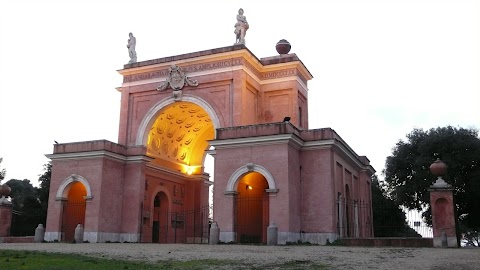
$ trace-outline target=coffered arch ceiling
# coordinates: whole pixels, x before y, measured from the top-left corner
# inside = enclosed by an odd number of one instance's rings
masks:
[[[151,157],[155,158],[154,163],[188,174],[194,174],[201,173],[205,151],[208,147],[208,140],[214,139],[215,133],[214,126],[208,113],[200,106],[194,103],[181,101],[172,103],[162,108],[150,129],[148,134],[147,145],[147,155]]]

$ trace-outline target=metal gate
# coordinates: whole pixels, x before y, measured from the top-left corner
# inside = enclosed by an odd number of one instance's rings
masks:
[[[240,196],[235,199],[235,222],[234,227],[236,234],[236,243],[266,243],[267,239],[267,229],[269,221],[268,219],[269,215],[269,198],[266,193],[264,196],[258,197]]]
[[[86,202],[71,202],[65,201],[62,205],[62,226],[61,230],[63,235],[62,236],[62,241],[69,242],[73,242],[74,238],[75,229],[78,224],[84,225],[85,220],[85,216]]]
[[[158,207],[154,207],[152,212],[148,208],[144,208],[143,224],[142,231],[142,242],[162,243],[208,243],[210,226],[209,217],[209,206],[205,206],[200,208],[188,211],[163,211]]]

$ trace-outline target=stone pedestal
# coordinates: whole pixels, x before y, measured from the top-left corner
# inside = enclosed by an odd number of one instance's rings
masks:
[[[273,223],[267,227],[267,245],[277,245],[278,243],[278,227]]]
[[[210,229],[210,235],[209,244],[214,245],[218,244],[219,243],[220,229],[217,224],[216,222],[213,222]]]
[[[10,236],[10,229],[12,218],[12,204],[4,197],[0,198],[5,200],[0,201],[0,237],[5,237]]]
[[[430,187],[430,199],[432,214],[433,240],[434,247],[458,247],[458,241],[456,233],[456,229],[455,214],[453,196],[453,187],[444,182],[440,177],[435,184]]]
[[[83,224],[78,224],[75,230],[74,237],[75,243],[83,243],[83,239],[84,229],[82,225]]]
[[[35,231],[34,240],[35,243],[39,243],[43,242],[45,233],[45,229],[43,225],[44,224],[39,224]]]

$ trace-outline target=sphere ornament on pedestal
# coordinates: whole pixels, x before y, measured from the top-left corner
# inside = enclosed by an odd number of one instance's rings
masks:
[[[433,175],[437,176],[437,180],[436,181],[433,185],[432,187],[439,188],[446,188],[451,186],[443,180],[442,176],[444,176],[447,172],[448,166],[441,160],[438,157],[437,160],[430,165],[430,171],[431,171]]]
[[[2,184],[1,186],[0,184],[0,198],[3,197],[7,197],[9,196],[11,192],[11,188],[7,185],[6,184]]]
[[[291,44],[286,40],[285,39],[281,39],[278,43],[277,41],[276,48],[277,52],[282,55],[284,54],[288,54],[291,48]]]
[[[9,198],[10,192],[11,194],[11,189],[8,185],[4,184],[2,185],[0,185],[0,205],[11,205],[11,199]]]
[[[434,176],[444,176],[447,172],[448,167],[443,161],[438,158],[437,159],[437,160],[433,162],[430,166],[430,170]]]

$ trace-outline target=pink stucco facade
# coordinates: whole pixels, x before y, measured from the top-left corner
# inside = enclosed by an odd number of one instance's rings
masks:
[[[235,242],[238,238],[231,209],[235,208],[234,199],[236,195],[235,180],[235,171],[247,165],[244,174],[253,171],[263,172],[268,171],[272,180],[267,191],[269,195],[269,221],[278,227],[278,244],[298,241],[323,244],[328,240],[332,242],[339,237],[372,237],[372,219],[371,208],[360,210],[360,202],[371,202],[370,177],[373,171],[366,158],[357,156],[341,138],[332,129],[300,130],[289,122],[276,123],[226,128],[217,130],[217,139],[211,142],[215,149],[214,219],[221,229],[220,240],[226,242]]]
[[[67,223],[79,222],[84,224],[84,240],[91,242],[174,242],[205,242],[209,217],[220,226],[220,241],[236,242],[265,230],[269,223],[278,226],[280,244],[298,240],[319,243],[345,236],[359,237],[372,235],[371,208],[359,210],[360,202],[370,203],[370,177],[374,172],[366,157],[357,155],[331,128],[308,130],[308,81],[313,77],[295,54],[290,54],[258,59],[243,44],[129,64],[118,72],[124,77],[122,86],[117,88],[121,96],[118,144],[103,140],[61,144],[55,144],[53,154],[47,155],[53,163],[45,241],[68,240]],[[197,81],[199,86],[185,85],[178,96],[172,89],[157,90],[169,77],[169,68],[173,65],[179,66],[188,77]],[[71,187],[76,183],[82,183],[84,203],[78,222],[68,218],[74,215],[64,209],[75,195]],[[239,217],[240,198],[248,198],[247,190],[253,186],[269,186],[254,194],[263,199],[254,206],[241,208],[251,212]],[[207,152],[214,156],[214,179],[204,172],[203,163]],[[213,184],[213,217],[209,209],[209,190]],[[263,232],[251,239],[262,242],[266,239]],[[238,219],[243,219],[247,227],[239,230]],[[251,224],[262,224],[260,228],[247,228]],[[193,210],[191,219],[186,213]]]

